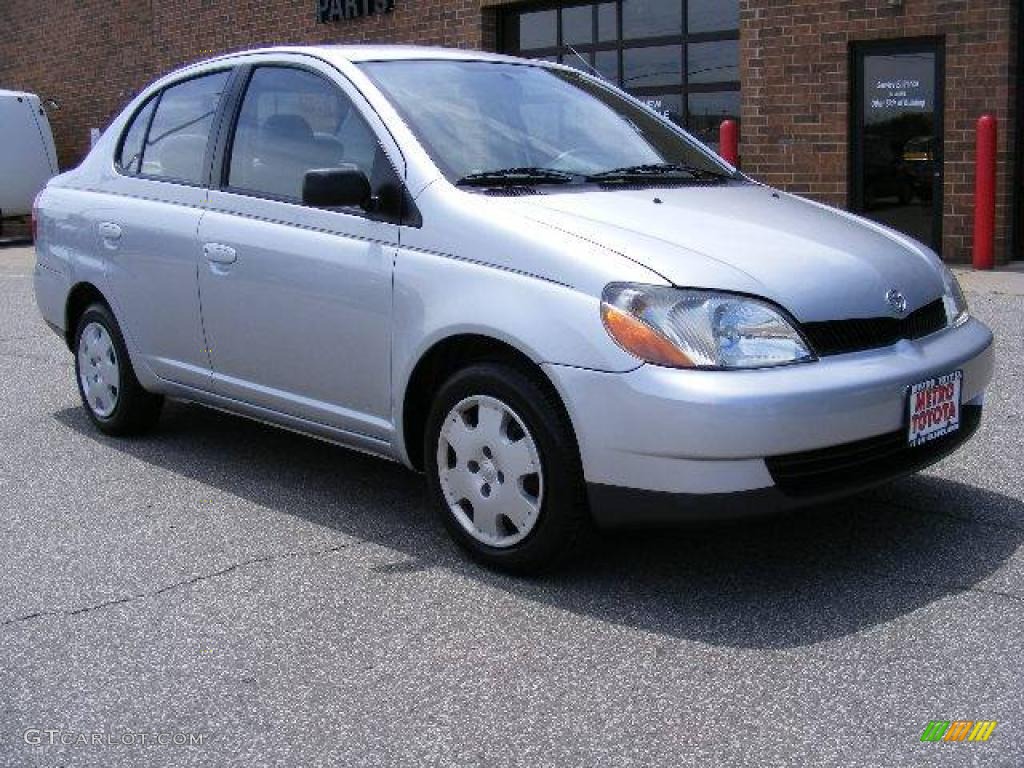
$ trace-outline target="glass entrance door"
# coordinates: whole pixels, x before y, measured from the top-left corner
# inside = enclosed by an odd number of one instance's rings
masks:
[[[852,203],[855,210],[870,218],[907,234],[939,250],[941,243],[942,206],[942,100],[942,45],[931,42],[888,42],[884,45],[872,44],[857,49],[855,57],[855,110],[852,137],[853,176]]]

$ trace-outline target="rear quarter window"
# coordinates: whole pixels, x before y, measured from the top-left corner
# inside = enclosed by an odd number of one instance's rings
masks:
[[[145,137],[150,123],[156,102],[156,98],[151,98],[145,106],[137,112],[124,135],[117,160],[118,168],[127,173],[136,174],[140,172]]]
[[[211,129],[221,98],[229,80],[229,71],[223,71],[197,77],[169,86],[136,114],[125,133],[118,159],[118,165],[124,172],[198,185],[206,181],[205,157]]]

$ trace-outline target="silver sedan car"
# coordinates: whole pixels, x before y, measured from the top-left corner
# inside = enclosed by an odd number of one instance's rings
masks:
[[[122,436],[154,427],[165,397],[205,404],[398,461],[426,474],[433,502],[456,542],[486,564],[521,572],[547,567],[573,550],[585,529],[743,515],[820,502],[919,470],[958,448],[977,428],[993,366],[992,333],[970,314],[955,278],[930,249],[878,224],[767,187],[744,176],[661,115],[600,79],[564,66],[473,52],[401,47],[294,47],[237,53],[179,69],[143,90],[112,123],[81,166],[52,180],[37,201],[36,297],[42,316],[72,349],[83,404],[97,428]]]

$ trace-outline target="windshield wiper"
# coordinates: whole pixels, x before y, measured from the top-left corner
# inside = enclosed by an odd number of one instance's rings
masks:
[[[570,183],[574,178],[571,174],[553,169],[534,167],[511,168],[491,170],[467,175],[455,183],[460,186],[532,185],[541,184],[563,184]]]
[[[586,176],[586,181],[607,182],[621,181],[630,182],[649,180],[720,179],[733,179],[732,175],[727,173],[680,163],[657,163],[622,167]]]

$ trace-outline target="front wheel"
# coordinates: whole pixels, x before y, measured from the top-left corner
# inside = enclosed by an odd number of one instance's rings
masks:
[[[139,434],[153,428],[159,417],[163,398],[144,390],[135,376],[119,326],[109,308],[100,302],[88,306],[79,321],[74,342],[76,379],[83,404],[91,420],[104,433],[115,435]]]
[[[456,373],[444,384],[433,405],[426,430],[424,457],[432,500],[453,538],[476,559],[495,568],[523,573],[538,572],[554,566],[573,551],[587,522],[585,493],[577,446],[569,422],[555,395],[519,369],[500,363],[477,363]]]

